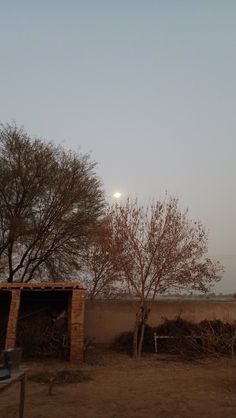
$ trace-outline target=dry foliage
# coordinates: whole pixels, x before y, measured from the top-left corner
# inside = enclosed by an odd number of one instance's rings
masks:
[[[178,317],[173,320],[165,319],[163,323],[156,327],[152,327],[146,326],[144,335],[143,352],[154,352],[154,334],[161,336],[170,336],[170,339],[157,339],[157,347],[158,353],[165,353],[178,355],[185,359],[192,359],[212,356],[216,357],[225,355],[234,357],[235,349],[236,324],[225,323],[219,320],[214,320],[210,321],[206,320],[196,324]],[[115,350],[131,353],[132,349],[133,332],[126,332],[119,335],[115,340],[112,346]]]
[[[23,348],[23,354],[25,358],[55,358],[68,359],[68,349],[63,346],[63,335],[67,335],[67,325],[65,320],[57,321],[58,322],[53,321],[53,313],[50,309],[42,309],[35,313],[33,312],[25,317],[19,318],[17,332],[17,345]]]
[[[117,270],[127,286],[127,291],[138,299],[139,308],[136,317],[133,344],[133,352],[135,356],[141,355],[144,330],[153,301],[157,295],[166,291],[185,290],[207,291],[212,283],[220,280],[223,270],[219,262],[214,262],[207,257],[207,234],[201,222],[189,220],[187,211],[183,213],[178,206],[178,199],[170,198],[163,201],[158,201],[146,207],[139,206],[137,201],[132,202],[128,199],[124,206],[117,205],[110,211],[110,217],[112,224],[114,244],[114,259]]]
[[[112,224],[109,216],[104,216],[97,226],[92,232],[87,246],[83,254],[83,260],[80,274],[80,278],[84,284],[86,289],[86,293],[89,299],[100,298],[108,299],[116,297],[120,294],[122,285],[120,278],[119,270],[114,268],[114,258],[113,251],[114,242],[112,232]]]

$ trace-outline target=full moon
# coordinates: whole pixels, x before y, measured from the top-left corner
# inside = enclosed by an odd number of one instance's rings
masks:
[[[116,191],[113,195],[114,198],[119,199],[121,197],[121,193],[117,191],[117,193]]]

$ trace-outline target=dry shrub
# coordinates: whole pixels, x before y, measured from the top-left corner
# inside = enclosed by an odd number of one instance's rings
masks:
[[[143,352],[154,352],[154,334],[161,336],[169,336],[175,338],[165,339],[157,339],[157,347],[158,353],[168,353],[182,356],[184,358],[194,358],[208,356],[234,355],[234,344],[236,347],[236,324],[223,323],[222,321],[218,320],[209,321],[205,320],[197,324],[184,320],[180,316],[173,320],[164,319],[162,324],[154,328],[146,326],[144,337]],[[126,332],[119,335],[113,342],[112,348],[118,351],[126,352],[130,354],[132,351],[132,332]]]
[[[60,371],[52,372],[44,372],[33,374],[29,376],[29,380],[37,383],[48,384],[52,379],[54,383],[57,384],[80,383],[79,382],[89,381],[92,379],[90,375],[82,370],[58,370]]]

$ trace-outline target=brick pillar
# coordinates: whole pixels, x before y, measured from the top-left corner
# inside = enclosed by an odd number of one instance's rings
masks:
[[[84,345],[84,299],[85,295],[83,290],[79,289],[73,289],[71,297],[69,304],[68,329],[70,334],[70,361],[75,363],[83,361]]]
[[[20,301],[21,291],[19,290],[12,290],[11,293],[11,301],[8,320],[7,331],[6,339],[5,344],[5,349],[14,348],[15,346],[16,338],[17,324],[20,305]]]

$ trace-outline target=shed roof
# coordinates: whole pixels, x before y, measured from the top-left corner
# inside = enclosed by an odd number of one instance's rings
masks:
[[[30,290],[34,291],[35,290],[42,291],[46,290],[50,291],[57,290],[68,290],[79,289],[83,290],[83,288],[80,283],[81,282],[59,282],[37,283],[24,283],[17,282],[13,283],[0,283],[0,291],[3,290],[9,291],[14,290]]]

